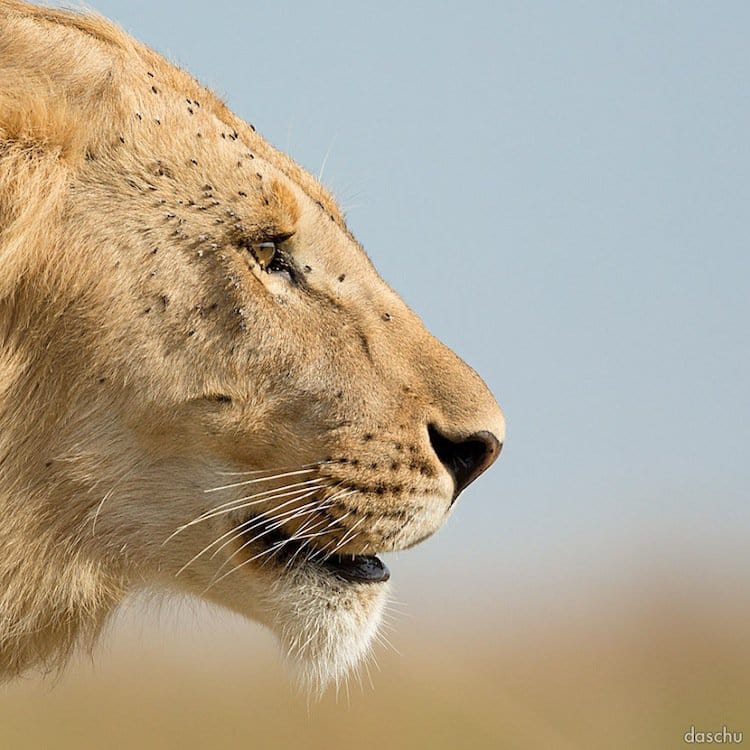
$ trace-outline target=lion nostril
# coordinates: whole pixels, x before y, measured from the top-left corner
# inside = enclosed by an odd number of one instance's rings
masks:
[[[432,447],[442,464],[453,477],[455,485],[453,500],[455,501],[460,492],[488,468],[496,459],[500,453],[502,445],[495,435],[488,431],[481,431],[473,434],[466,438],[455,440],[448,438],[433,425],[428,425],[428,433]]]

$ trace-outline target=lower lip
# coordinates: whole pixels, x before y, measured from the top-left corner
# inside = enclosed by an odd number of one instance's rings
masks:
[[[390,572],[386,565],[377,557],[361,555],[334,555],[323,562],[322,566],[329,572],[344,580],[354,583],[381,583],[387,581],[390,577]]]

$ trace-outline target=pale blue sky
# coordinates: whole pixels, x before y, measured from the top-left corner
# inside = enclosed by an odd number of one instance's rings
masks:
[[[266,137],[316,174],[326,160],[324,179],[347,211],[349,222],[381,272],[428,324],[483,375],[507,412],[507,446],[496,468],[466,493],[447,529],[423,547],[400,556],[392,568],[406,600],[429,582],[452,581],[459,602],[469,572],[479,569],[482,587],[491,579],[498,598],[530,582],[540,593],[575,585],[585,575],[607,579],[633,562],[670,567],[719,557],[732,568],[740,564],[750,526],[748,432],[750,397],[748,218],[750,207],[750,5],[740,2],[429,2],[226,2],[92,0],[94,7],[213,87]]]

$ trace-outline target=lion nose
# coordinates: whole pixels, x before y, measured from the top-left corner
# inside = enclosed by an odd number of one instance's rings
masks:
[[[427,428],[432,447],[440,461],[453,478],[455,486],[453,501],[458,497],[459,493],[488,468],[492,465],[499,455],[503,445],[494,434],[488,431],[480,431],[459,440],[452,440],[439,431],[433,424]]]

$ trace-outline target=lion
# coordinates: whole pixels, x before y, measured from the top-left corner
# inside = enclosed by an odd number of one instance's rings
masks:
[[[323,685],[348,673],[369,651],[388,595],[389,570],[377,555],[411,547],[433,534],[446,521],[460,492],[492,464],[502,448],[505,429],[502,411],[480,377],[425,329],[420,319],[379,276],[330,195],[318,181],[264,139],[190,76],[97,15],[36,7],[17,0],[0,0],[0,583],[0,673],[5,679],[33,668],[61,667],[76,647],[89,647],[124,597],[145,587],[195,595],[271,628],[302,680]]]

